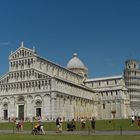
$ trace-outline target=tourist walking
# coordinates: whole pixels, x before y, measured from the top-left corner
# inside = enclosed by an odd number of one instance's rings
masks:
[[[59,121],[59,117],[57,117],[56,122],[56,133],[60,132],[59,131],[60,124]]]
[[[62,118],[59,118],[59,132],[61,135],[62,131],[62,125],[63,121]]]
[[[45,135],[45,133],[43,123],[40,119],[39,122],[41,134]]]
[[[135,121],[135,117],[134,114],[131,118],[131,126],[133,126]]]
[[[95,119],[96,118],[92,117],[91,124],[92,132],[95,132],[95,123],[96,125]]]
[[[85,129],[86,125],[86,122],[84,118],[82,116],[81,121],[81,129]]]

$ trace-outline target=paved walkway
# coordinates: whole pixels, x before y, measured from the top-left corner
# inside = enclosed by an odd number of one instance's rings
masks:
[[[65,135],[77,135],[75,134],[80,135],[140,135],[140,131],[135,131],[123,130],[122,132],[120,131],[115,130],[113,131],[95,131],[94,133],[87,131],[64,131],[63,130],[62,135],[64,134]],[[12,130],[0,130],[0,134],[14,134],[12,133],[19,134],[31,134],[31,131],[19,131],[19,132],[15,130],[14,131]],[[48,135],[59,135],[59,133],[57,133],[54,131],[46,131],[45,134]]]

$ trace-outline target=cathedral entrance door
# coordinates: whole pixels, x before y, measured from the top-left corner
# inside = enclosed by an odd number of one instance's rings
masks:
[[[4,111],[3,109],[4,116],[4,120],[7,120],[8,118],[8,110],[6,108]]]
[[[18,118],[24,120],[24,105],[19,105],[18,108]]]
[[[39,117],[40,116],[41,118],[41,108],[36,108],[36,116]]]

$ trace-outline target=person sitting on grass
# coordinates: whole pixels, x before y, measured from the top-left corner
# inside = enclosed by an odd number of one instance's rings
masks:
[[[67,125],[67,129],[68,131],[72,131],[76,129],[76,124],[73,118],[71,122],[68,121]]]
[[[32,129],[32,134],[35,135],[40,134],[40,127],[39,123],[36,123],[34,126],[33,131]]]

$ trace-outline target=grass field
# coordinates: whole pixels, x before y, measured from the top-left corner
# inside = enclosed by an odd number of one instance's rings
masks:
[[[123,130],[138,130],[138,127],[136,123],[132,126],[131,125],[131,121],[127,119],[123,120],[100,120],[96,121],[96,130],[120,130],[120,126],[121,126]],[[13,122],[8,123],[8,122],[6,123],[0,123],[0,130],[11,130],[15,129],[15,126]],[[55,122],[44,122],[44,129],[45,131],[50,130],[54,130],[52,131],[56,130]],[[35,123],[25,122],[24,125],[24,130],[32,130],[33,127]],[[80,123],[81,122],[76,122],[76,130],[81,130]],[[63,122],[63,130],[67,130],[67,122]],[[89,129],[88,128],[89,125],[90,127],[90,122],[86,122],[86,126],[85,130]]]
[[[35,136],[31,135],[23,135],[15,134],[13,135],[0,135],[0,139],[3,140],[10,140],[8,139],[13,140],[17,139],[20,140],[76,140],[74,139],[79,140],[140,140],[140,136],[88,136],[72,135],[63,135],[59,136],[53,135],[44,135],[46,136],[40,135]]]
[[[54,134],[56,135],[38,135],[22,134],[0,134],[0,139],[3,140],[16,140],[14,139],[23,140],[76,140],[74,139],[79,140],[140,140],[140,135],[131,135],[127,136],[123,135],[124,136],[118,135],[111,135],[105,136],[107,135],[102,136],[96,135],[76,135],[66,135],[64,134],[60,135],[62,136]],[[96,121],[96,130],[120,130],[120,126],[121,126],[123,130],[138,130],[138,127],[136,123],[132,126],[131,125],[131,121],[126,119],[127,120],[110,120],[112,121],[106,120],[102,120]],[[0,130],[15,130],[15,124],[12,122],[10,122],[5,123],[0,123]],[[50,130],[51,130],[55,131],[56,129],[55,122],[44,122],[44,127],[45,131]],[[36,123],[25,122],[24,125],[24,130],[32,130],[33,126]],[[76,122],[76,130],[81,130],[80,126],[80,122]],[[63,122],[63,130],[66,130],[67,128],[67,122]],[[85,131],[87,131],[88,127],[89,125],[90,127],[90,121],[86,122],[86,126]]]

